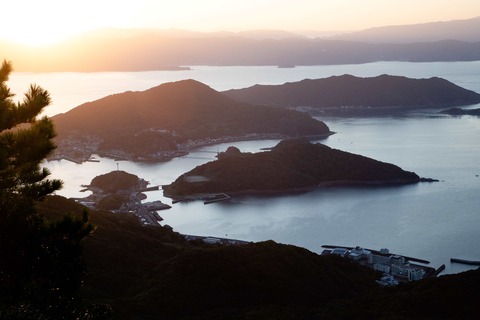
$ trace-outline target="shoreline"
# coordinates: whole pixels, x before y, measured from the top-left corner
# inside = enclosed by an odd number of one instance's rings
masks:
[[[262,137],[246,137],[240,138],[222,139],[217,141],[202,143],[185,149],[187,152],[190,151],[207,146],[232,142],[254,141],[257,140],[273,140],[280,139],[280,140],[293,138],[300,137],[304,137],[310,140],[325,139],[332,135],[336,134],[336,132],[330,131],[328,133],[315,135],[299,136],[290,136],[275,134],[270,135],[266,134]]]
[[[138,156],[118,155],[110,154],[101,150],[92,151],[88,157],[85,156],[77,157],[67,154],[53,155],[46,159],[48,161],[55,161],[66,160],[78,164],[82,164],[85,162],[89,162],[94,154],[98,155],[105,158],[112,159],[116,161],[129,161],[137,163],[155,163],[166,162],[179,157],[185,156],[196,149],[208,146],[233,142],[238,142],[260,140],[280,140],[294,138],[297,136],[289,136],[278,134],[262,134],[261,136],[247,137],[248,136],[240,137],[222,138],[214,141],[202,142],[189,147],[180,148],[176,150],[169,151],[165,154],[157,157],[153,156],[149,157],[146,156],[140,160]],[[311,140],[316,140],[325,139],[337,132],[329,131],[328,133],[315,135],[301,136]],[[175,155],[171,153],[176,153]]]
[[[254,189],[235,191],[224,191],[199,193],[195,194],[179,196],[175,195],[170,195],[163,193],[164,197],[180,202],[179,200],[197,200],[205,196],[223,193],[231,197],[236,196],[264,196],[287,195],[302,193],[335,187],[376,187],[387,186],[404,185],[425,182],[437,182],[440,180],[428,178],[419,178],[414,180],[377,181],[360,181],[350,180],[328,181],[322,182],[315,186],[277,190],[252,190]]]

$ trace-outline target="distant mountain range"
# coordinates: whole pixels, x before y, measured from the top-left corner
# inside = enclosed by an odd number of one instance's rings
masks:
[[[320,79],[306,79],[298,82],[286,83],[282,85],[256,85],[248,88],[228,90],[222,93],[233,99],[252,104],[289,107],[295,108],[299,107],[333,113],[350,111],[355,112],[370,111],[365,108],[374,108],[379,109],[389,107],[414,108],[443,108],[449,106],[459,106],[480,103],[480,94],[460,87],[444,79],[435,77],[428,79],[413,79],[400,76],[383,75],[369,78],[362,78],[349,75],[343,75]]]
[[[329,39],[372,43],[404,43],[427,42],[431,42],[447,40],[453,40],[469,42],[480,42],[480,16],[476,18],[461,20],[434,22],[419,24],[407,25],[389,26],[373,28],[357,32],[347,33],[333,36]]]
[[[116,158],[124,158],[132,160],[162,160],[183,154],[193,147],[210,143],[238,139],[272,138],[330,134],[329,128],[322,122],[314,119],[304,113],[273,107],[268,108],[250,105],[235,101],[199,82],[192,80],[186,80],[177,82],[163,84],[142,92],[127,92],[113,95],[81,105],[65,113],[52,117],[59,134],[56,141],[58,146],[56,157],[86,160],[92,152]]]
[[[327,184],[394,184],[420,182],[420,178],[415,173],[405,171],[395,165],[334,149],[324,145],[311,143],[305,138],[282,141],[270,151],[255,153],[241,153],[238,149],[230,147],[226,152],[219,155],[219,159],[199,166],[177,178],[172,184],[163,187],[165,195],[171,197],[182,197],[213,193],[237,193],[288,192],[308,189],[317,187]]]
[[[480,103],[480,94],[461,88],[441,78],[417,79],[384,75],[372,78],[360,78],[349,75],[344,75],[324,79],[306,80],[274,86],[257,85],[249,88],[228,91],[221,93],[197,81],[187,80],[163,84],[142,92],[126,92],[105,97],[96,101],[85,103],[65,113],[52,117],[58,132],[56,152],[53,158],[62,158],[85,162],[94,153],[109,157],[139,161],[162,161],[188,153],[189,149],[202,145],[236,140],[306,136],[326,136],[331,134],[326,124],[300,111],[319,112],[338,115],[381,111],[389,113],[414,107],[433,108]],[[299,109],[298,111],[278,107],[287,107]]]
[[[239,33],[220,32],[212,33],[203,33],[178,30],[105,30],[87,34],[65,42],[48,47],[35,49],[6,42],[0,42],[4,58],[14,61],[17,71],[37,71],[41,72],[54,71],[135,71],[173,69],[179,66],[212,65],[216,66],[239,65],[247,66],[268,65],[286,66],[364,63],[379,61],[410,61],[415,62],[438,61],[471,61],[480,60],[479,18],[474,19],[419,25],[380,28],[347,35],[340,35],[329,38],[310,38],[300,35],[281,31],[261,30]]]

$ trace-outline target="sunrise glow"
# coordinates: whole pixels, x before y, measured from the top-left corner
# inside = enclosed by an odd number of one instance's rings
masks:
[[[36,46],[51,44],[88,31],[103,28],[151,28],[166,29],[173,28],[197,31],[241,31],[259,29],[275,29],[295,32],[306,31],[355,31],[377,26],[408,24],[471,18],[480,15],[480,2],[476,0],[461,0],[454,2],[446,0],[431,0],[419,1],[413,0],[391,1],[360,0],[327,1],[305,0],[293,1],[253,0],[232,1],[216,0],[206,0],[202,1],[190,0],[161,1],[145,0],[96,1],[88,0],[77,2],[54,0],[36,1],[26,0],[19,0],[2,3],[2,11],[7,12],[0,21],[0,39]]]

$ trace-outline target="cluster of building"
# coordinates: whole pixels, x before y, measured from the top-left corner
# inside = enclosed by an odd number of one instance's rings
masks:
[[[189,150],[203,146],[230,142],[251,140],[272,139],[283,139],[287,137],[281,134],[275,133],[251,133],[241,136],[224,136],[216,138],[212,138],[196,139],[194,140],[190,139],[187,141],[178,145],[179,150]]]
[[[207,236],[185,235],[183,235],[186,240],[189,241],[201,241],[207,244],[211,244],[232,245],[242,245],[246,244],[251,243],[251,242],[240,240],[227,238],[223,238]]]
[[[398,282],[403,282],[420,280],[426,277],[436,275],[436,270],[432,268],[418,263],[429,264],[429,262],[424,260],[412,258],[390,253],[388,249],[382,249],[379,251],[357,247],[353,248],[347,247],[323,246],[325,249],[321,254],[333,254],[348,258],[358,263],[369,267],[384,274],[384,276],[377,282],[381,285],[385,286],[398,284]],[[417,263],[413,263],[412,260],[414,260]]]

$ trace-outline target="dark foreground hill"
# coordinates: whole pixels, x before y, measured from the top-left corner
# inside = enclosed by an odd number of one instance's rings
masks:
[[[186,242],[182,236],[168,228],[158,227],[142,227],[134,216],[91,211],[90,216],[97,229],[85,242],[84,254],[89,272],[80,295],[91,302],[111,305],[115,319],[301,319],[476,319],[480,282],[480,270],[412,282],[393,288],[378,287],[374,281],[378,275],[371,270],[334,256],[321,256],[299,247],[279,244],[270,241],[239,246],[207,245],[200,242]],[[39,210],[51,219],[62,216],[66,212],[81,215],[83,208],[74,202],[54,195],[39,205]]]
[[[255,153],[241,153],[237,148],[229,148],[226,153],[219,155],[219,159],[199,166],[177,178],[173,183],[163,188],[166,195],[172,197],[187,196],[196,194],[213,193],[223,193],[276,192],[287,192],[313,188],[326,185],[339,184],[390,184],[418,182],[420,178],[415,173],[405,171],[395,165],[382,162],[365,157],[334,149],[324,145],[311,143],[305,138],[283,140],[270,151]]]
[[[337,299],[356,297],[376,287],[374,280],[379,276],[371,270],[332,256],[321,256],[299,247],[278,244],[271,241],[234,246],[220,245],[208,245],[202,242],[188,242],[181,236],[168,228],[158,227],[141,227],[134,216],[93,211],[89,214],[97,229],[85,242],[84,254],[89,272],[81,295],[94,302],[111,304],[117,319],[206,319],[219,318],[242,319],[249,315],[255,320],[277,315],[282,319],[301,318]],[[38,206],[51,217],[66,211],[81,213],[82,207],[62,197],[51,197]]]
[[[225,91],[224,94],[236,100],[248,103],[274,106],[311,108],[333,113],[353,112],[371,111],[381,108],[399,109],[416,108],[442,108],[450,106],[457,106],[480,103],[480,94],[460,87],[444,79],[435,77],[427,79],[413,79],[400,76],[383,75],[370,78],[362,78],[349,75],[344,75],[314,80],[308,79],[298,82],[286,83],[282,85],[256,85],[248,88]]]
[[[177,82],[164,84],[142,92],[128,92],[112,95],[77,107],[64,114],[52,117],[59,135],[57,141],[57,156],[62,157],[87,158],[92,153],[134,160],[160,160],[185,153],[189,148],[208,143],[223,141],[272,137],[286,137],[312,135],[327,135],[331,132],[324,123],[299,112],[274,108],[264,108],[235,101],[199,82],[192,80],[186,80]]]

